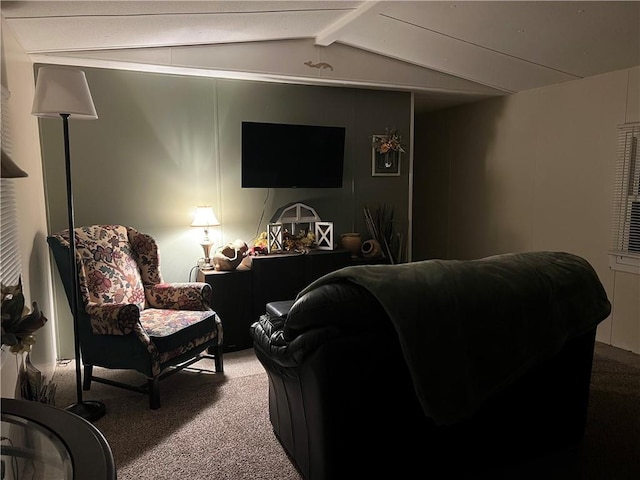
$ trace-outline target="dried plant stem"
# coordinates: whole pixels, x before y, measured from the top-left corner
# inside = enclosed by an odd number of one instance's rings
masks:
[[[375,210],[375,216],[372,215],[370,210],[366,205],[363,209],[365,219],[370,235],[381,244],[385,255],[391,264],[396,264],[396,259],[391,251],[390,245],[393,238],[393,208],[389,212],[385,204]]]

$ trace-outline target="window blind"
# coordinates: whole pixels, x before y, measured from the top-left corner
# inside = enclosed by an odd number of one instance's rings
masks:
[[[18,232],[18,220],[16,204],[15,185],[16,179],[2,178],[0,182],[0,280],[3,285],[14,285],[18,283],[21,272],[20,246]],[[3,149],[11,156],[12,148],[8,104],[10,92],[2,85],[1,104],[1,112],[0,141]]]
[[[618,127],[617,159],[614,188],[611,243],[610,247],[611,253],[619,255],[630,255],[640,257],[640,151],[639,147],[640,129],[640,122],[623,124]]]

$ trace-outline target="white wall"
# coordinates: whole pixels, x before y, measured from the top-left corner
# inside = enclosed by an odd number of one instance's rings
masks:
[[[632,69],[619,71],[445,110],[417,118],[414,151],[414,179],[420,189],[414,187],[414,259],[436,258],[475,258],[512,251],[553,250],[567,251],[585,257],[596,270],[613,304],[613,314],[599,326],[597,339],[602,342],[640,353],[640,275],[610,271],[608,253],[618,124],[639,120],[640,66]]]
[[[19,234],[21,242],[22,282],[25,299],[28,305],[35,301],[48,320],[47,324],[36,333],[36,343],[33,347],[31,357],[33,363],[49,380],[52,376],[56,362],[55,327],[52,305],[51,267],[45,238],[47,230],[42,168],[37,118],[30,114],[35,89],[32,63],[3,20],[2,25],[2,55],[1,59],[2,83],[11,93],[8,106],[13,158],[17,165],[28,173],[28,178],[15,179]],[[16,369],[17,365],[15,356],[2,348],[1,385],[1,397],[14,397],[17,373]]]

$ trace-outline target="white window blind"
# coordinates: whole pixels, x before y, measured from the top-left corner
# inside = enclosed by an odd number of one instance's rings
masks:
[[[0,279],[3,285],[17,285],[21,271],[21,263],[18,233],[18,225],[15,190],[15,179],[4,178],[0,180]],[[0,140],[3,150],[11,156],[12,148],[8,110],[8,101],[11,93],[2,85]]]
[[[610,253],[619,256],[624,256],[640,258],[640,140],[640,122],[623,124],[618,127],[617,163],[615,176]]]

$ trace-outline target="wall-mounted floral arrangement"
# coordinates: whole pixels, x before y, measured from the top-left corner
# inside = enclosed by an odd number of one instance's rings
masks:
[[[400,176],[400,167],[401,153],[405,152],[399,132],[394,129],[386,129],[385,134],[374,134],[372,141],[372,176]]]

